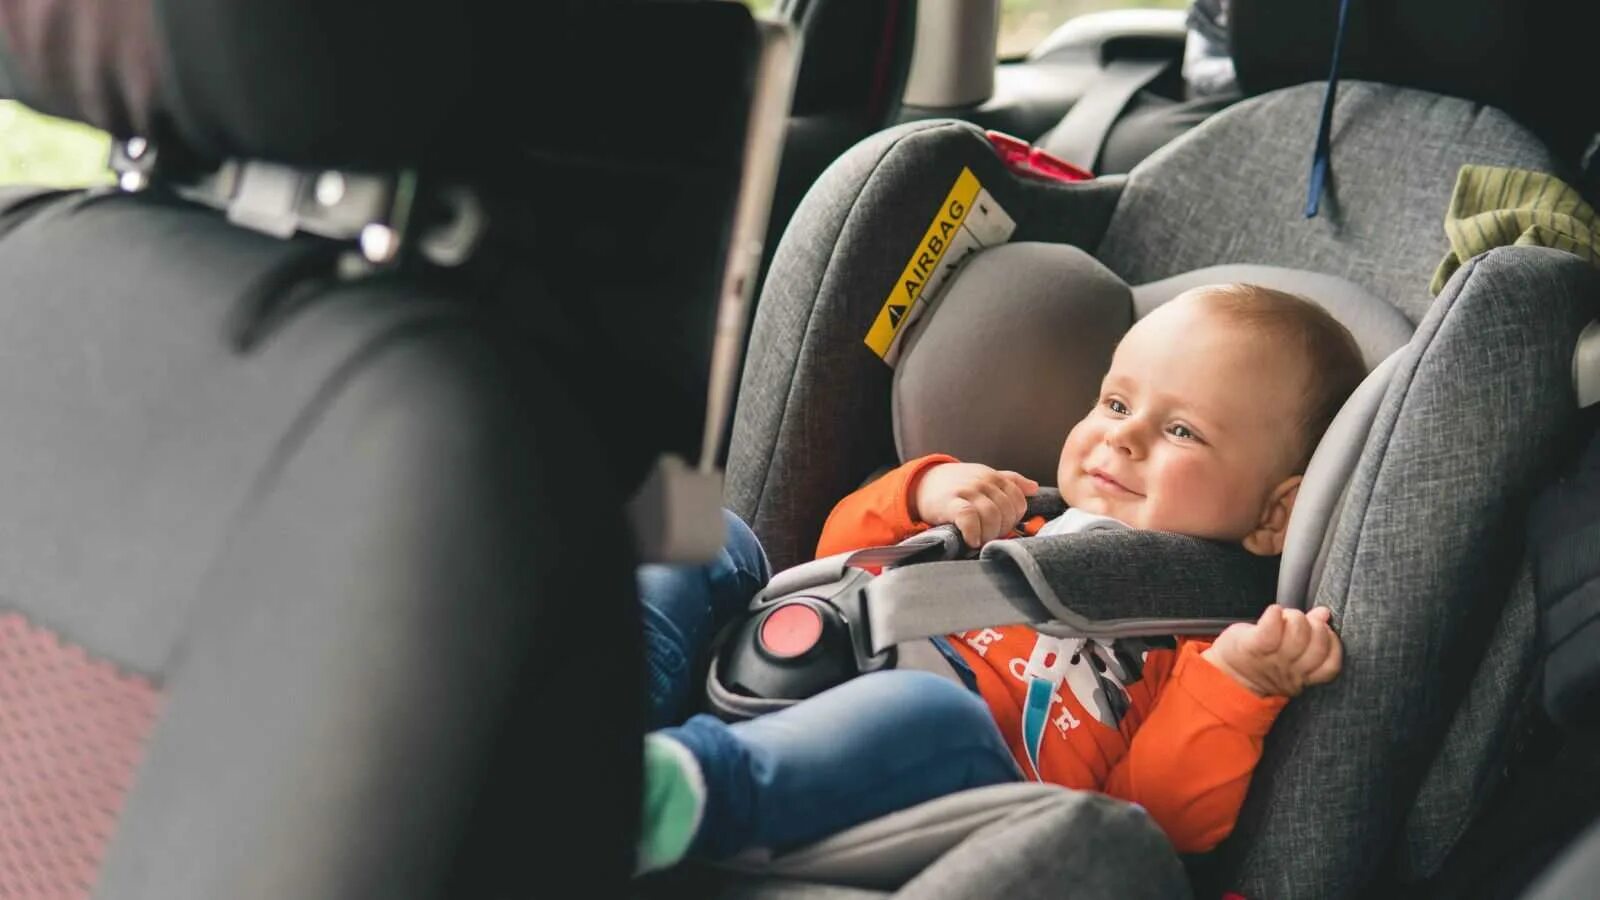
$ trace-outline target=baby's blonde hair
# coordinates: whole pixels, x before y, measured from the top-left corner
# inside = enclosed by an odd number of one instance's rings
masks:
[[[1306,390],[1301,421],[1302,446],[1294,472],[1303,472],[1315,447],[1339,410],[1367,373],[1360,349],[1350,332],[1321,306],[1298,295],[1253,284],[1233,283],[1196,288],[1191,293],[1205,298],[1210,307],[1297,351],[1306,364]]]

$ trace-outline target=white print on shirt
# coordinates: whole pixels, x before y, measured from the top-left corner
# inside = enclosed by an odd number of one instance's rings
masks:
[[[986,628],[964,638],[968,645],[981,656],[986,656],[990,645],[1001,639],[1002,634],[991,628]]]
[[[1064,738],[1069,730],[1080,727],[1081,721],[1073,716],[1070,709],[1064,704],[1060,704],[1060,715],[1052,723]],[[1053,700],[1060,703],[1060,694],[1055,694]]]
[[[1074,716],[1070,708],[1062,702],[1061,693],[1053,691],[1051,697],[1051,709],[1059,708],[1059,715],[1051,722],[1064,737],[1069,730],[1079,727],[1083,723]],[[1028,661],[1018,657],[1010,659],[1008,667],[1012,675],[1025,683],[1033,676],[1028,673]],[[1048,672],[1040,671],[1039,676],[1054,681]],[[1040,640],[1055,640],[1041,635]],[[1036,646],[1035,656],[1041,656]]]
[[[1026,684],[1033,677],[1047,678],[1058,688],[1064,683],[1085,711],[1101,724],[1110,728],[1117,728],[1131,705],[1126,686],[1142,677],[1143,659],[1151,644],[1143,641],[1124,641],[1131,646],[1118,646],[1119,642],[1082,638],[1055,638],[1042,634],[1037,636],[1031,659],[1013,658],[1008,665],[1011,675]],[[1053,723],[1062,734],[1080,724],[1063,703],[1061,713]],[[1058,692],[1052,696],[1052,703],[1060,703]]]

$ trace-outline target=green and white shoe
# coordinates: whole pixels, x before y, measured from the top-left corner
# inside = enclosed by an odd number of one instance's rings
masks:
[[[698,763],[688,749],[679,743],[662,735],[649,734],[645,736],[643,760],[643,803],[640,832],[637,848],[635,874],[643,874],[669,868],[682,860],[693,843],[704,813],[706,798],[704,778]]]

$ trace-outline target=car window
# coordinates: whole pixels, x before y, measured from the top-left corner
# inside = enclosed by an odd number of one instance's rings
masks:
[[[113,179],[108,167],[110,139],[107,134],[89,126],[43,115],[15,101],[0,99],[0,184],[26,184],[69,187],[106,183]]]
[[[1024,56],[1038,43],[1068,19],[1088,13],[1109,10],[1146,8],[1173,9],[1186,9],[1190,0],[1002,0],[996,53],[1000,59],[1012,59]]]

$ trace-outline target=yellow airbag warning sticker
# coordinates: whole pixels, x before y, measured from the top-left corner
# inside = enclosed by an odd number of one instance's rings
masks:
[[[866,345],[892,366],[898,361],[902,334],[937,299],[939,291],[965,258],[982,247],[1005,242],[1015,229],[1015,223],[982,186],[970,169],[964,167],[889,294],[865,338]]]

